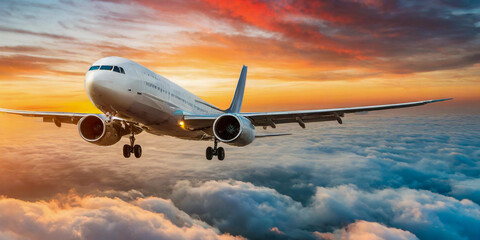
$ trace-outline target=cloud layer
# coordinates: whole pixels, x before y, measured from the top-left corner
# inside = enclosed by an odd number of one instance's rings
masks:
[[[346,116],[343,126],[333,123],[308,124],[305,131],[295,124],[277,127],[276,131],[295,133],[283,138],[258,139],[251,145],[244,148],[226,147],[227,157],[225,161],[207,161],[202,154],[210,142],[192,142],[140,133],[137,140],[144,148],[144,156],[140,159],[123,159],[120,149],[127,139],[112,147],[104,148],[86,143],[79,137],[76,127],[66,125],[59,129],[52,124],[37,122],[29,118],[1,116],[0,121],[0,136],[0,190],[8,217],[3,218],[1,236],[8,239],[28,237],[21,232],[43,236],[81,232],[115,236],[116,231],[99,230],[97,226],[121,227],[124,235],[137,237],[167,234],[164,229],[173,229],[186,238],[196,234],[204,234],[213,238],[239,236],[251,239],[273,238],[282,239],[333,239],[369,237],[388,238],[393,235],[407,239],[436,239],[444,237],[451,239],[478,239],[480,190],[478,176],[480,160],[478,115],[428,115],[428,107],[419,107],[425,113],[396,111]],[[85,223],[71,224],[63,230],[55,228],[65,215],[72,219],[88,219]],[[14,219],[31,225],[22,225],[16,231],[8,231]],[[126,228],[122,226],[138,223],[147,227]],[[116,208],[128,210],[130,215],[122,211],[116,212]],[[151,228],[149,222],[159,222]],[[167,226],[160,230],[154,226]]]
[[[250,183],[231,181],[209,181],[196,186],[187,181],[180,181],[175,185],[171,200],[154,197],[145,197],[135,191],[102,193],[106,196],[80,196],[73,192],[66,195],[61,195],[50,201],[29,202],[10,198],[0,198],[0,234],[7,239],[112,239],[242,239],[241,235],[250,239],[430,239],[476,239],[480,234],[480,230],[474,227],[480,225],[480,206],[468,200],[461,201],[427,191],[402,188],[378,190],[368,192],[362,191],[352,185],[343,185],[332,188],[317,187],[315,194],[305,206],[298,202],[269,188],[256,186]],[[127,198],[122,200],[116,196]]]
[[[271,189],[263,187],[257,187],[249,183],[234,181],[210,181],[196,187],[186,182],[178,182],[172,195],[172,200],[178,207],[191,215],[195,215],[223,231],[255,239],[279,237],[304,239],[309,237],[312,231],[331,231],[334,226],[354,224],[346,230],[352,234],[362,234],[361,232],[385,230],[401,233],[410,239],[416,236],[422,239],[437,239],[441,238],[454,239],[474,239],[480,236],[480,230],[474,227],[480,225],[480,206],[469,200],[458,200],[427,191],[407,189],[403,188],[378,190],[368,192],[360,190],[352,185],[342,185],[332,188],[317,187],[315,194],[305,206]],[[382,222],[398,230],[389,230],[376,224],[369,224],[355,223],[355,219],[376,222]]]
[[[49,201],[27,202],[15,199],[7,198],[0,199],[0,209],[3,213],[0,217],[0,236],[4,239],[243,239],[234,237],[227,234],[219,234],[218,231],[199,221],[191,218],[180,210],[176,209],[170,201],[157,198],[147,198],[128,203],[117,198],[95,197],[80,197],[72,193],[55,200]],[[158,213],[153,210],[163,209]]]

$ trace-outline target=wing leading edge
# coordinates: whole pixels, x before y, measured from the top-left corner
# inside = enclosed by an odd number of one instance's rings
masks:
[[[89,115],[93,115],[95,114],[81,113],[59,112],[54,112],[34,111],[16,110],[6,109],[0,108],[0,113],[3,113],[19,115],[27,117],[42,117],[44,122],[54,122],[57,124],[61,122],[62,123],[77,124],[80,119],[85,116]]]
[[[6,109],[0,108],[0,113],[12,114],[27,117],[36,117],[43,118],[43,122],[53,122],[60,127],[61,123],[72,124],[78,124],[81,118],[90,115],[96,115],[100,117],[106,118],[106,116],[102,114],[86,113],[59,112],[32,111]],[[122,122],[126,122],[134,125],[137,132],[141,132],[142,130],[138,125],[138,123],[133,122],[122,119],[117,117],[113,117],[112,120],[119,123]]]

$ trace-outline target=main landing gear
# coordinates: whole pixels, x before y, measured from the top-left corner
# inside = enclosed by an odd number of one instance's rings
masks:
[[[214,157],[212,156],[217,156],[218,158],[218,160],[223,161],[225,157],[225,151],[223,147],[221,147],[217,148],[218,141],[215,137],[214,143],[214,147],[207,147],[206,152],[206,156],[207,160],[210,160]]]
[[[132,152],[134,154],[136,158],[140,158],[142,154],[142,149],[140,145],[135,145],[135,139],[133,130],[132,129],[132,134],[130,137],[130,145],[126,144],[123,147],[123,154],[125,158],[129,158]]]

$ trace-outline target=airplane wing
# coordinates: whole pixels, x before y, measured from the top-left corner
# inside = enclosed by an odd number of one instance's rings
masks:
[[[369,106],[330,109],[312,110],[291,111],[273,112],[243,113],[241,115],[248,118],[254,126],[270,126],[274,128],[276,124],[289,123],[298,122],[300,126],[305,127],[304,122],[338,121],[342,125],[342,118],[345,114],[350,113],[366,112],[382,110],[402,108],[418,106],[441,101],[451,100],[452,98],[446,99],[430,100],[413,102],[393,104]]]
[[[446,99],[430,100],[413,102],[381,105],[368,106],[345,108],[326,109],[314,110],[287,111],[273,112],[262,112],[242,113],[238,113],[238,115],[248,118],[255,126],[268,126],[275,128],[276,124],[291,123],[297,123],[304,128],[306,122],[336,121],[342,123],[342,118],[345,114],[363,112],[402,108],[418,106],[441,101],[451,100],[452,98]],[[214,121],[219,115],[216,116],[212,115],[185,115],[184,118],[185,125],[192,129],[204,129],[212,126]]]
[[[16,110],[6,109],[0,108],[0,113],[4,113],[24,116],[27,117],[36,117],[43,118],[43,122],[54,122],[59,128],[62,124],[60,123],[73,124],[77,125],[81,118],[90,115],[106,116],[102,114],[82,113],[60,112],[31,111],[21,110]],[[121,119],[117,117],[113,117],[112,120],[117,123],[128,122],[129,124],[133,124],[136,133],[142,132],[142,128],[140,127],[138,123],[133,122]]]
[[[58,112],[54,112],[32,111],[16,110],[6,109],[0,108],[0,113],[3,113],[19,115],[29,117],[42,117],[44,122],[55,122],[58,126],[58,123],[60,123],[77,124],[79,120],[83,117],[88,115],[92,115],[93,114],[84,113],[80,113]]]

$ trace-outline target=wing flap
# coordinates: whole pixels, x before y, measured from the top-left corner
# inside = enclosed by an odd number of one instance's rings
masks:
[[[282,136],[293,135],[290,133],[268,133],[266,134],[257,134],[256,133],[255,138],[259,138],[272,137]]]
[[[203,130],[212,127],[214,122],[219,115],[184,115],[183,120],[185,128],[192,130]]]

